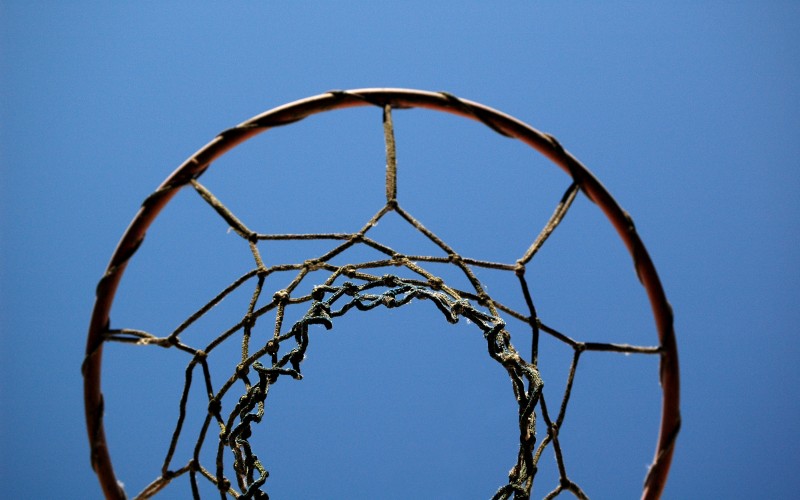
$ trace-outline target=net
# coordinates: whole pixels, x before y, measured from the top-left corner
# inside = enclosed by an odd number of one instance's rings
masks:
[[[559,480],[545,498],[552,498],[566,491],[581,499],[588,496],[569,476],[559,436],[568,410],[576,372],[584,353],[606,351],[659,357],[663,397],[661,423],[655,458],[644,483],[643,498],[658,498],[665,482],[679,425],[677,353],[672,325],[672,314],[654,268],[628,214],[619,207],[599,182],[553,138],[490,108],[446,94],[396,89],[364,89],[332,92],[276,108],[223,133],[184,163],[147,199],[126,232],[98,286],[84,364],[86,416],[93,463],[108,498],[125,498],[125,493],[117,481],[105,437],[101,373],[102,346],[108,342],[181,351],[188,360],[174,428],[158,475],[136,498],[148,498],[171,485],[177,477],[188,477],[193,496],[199,498],[203,481],[212,484],[222,498],[268,498],[268,464],[257,454],[258,444],[253,442],[254,427],[263,420],[271,388],[283,379],[302,380],[302,366],[315,329],[332,329],[341,316],[383,308],[392,310],[413,303],[429,304],[449,323],[464,321],[475,326],[485,339],[488,357],[500,364],[509,376],[517,408],[519,446],[505,482],[499,486],[493,498],[530,498],[544,451],[552,449]],[[414,107],[427,108],[476,119],[500,134],[520,140],[543,153],[571,176],[550,218],[525,253],[512,263],[494,262],[462,255],[401,206],[398,200],[396,151],[392,110]],[[385,203],[356,233],[265,234],[254,230],[199,180],[213,160],[259,132],[292,123],[316,113],[363,105],[381,107],[386,154]],[[545,323],[538,314],[524,271],[557,228],[580,192],[600,207],[617,230],[633,258],[635,270],[650,299],[659,337],[658,346],[579,341]],[[139,247],[150,224],[179,189],[190,188],[238,235],[253,257],[250,269],[197,309],[174,330],[165,334],[110,325],[109,315],[114,295],[127,263]],[[546,335],[570,347],[573,353],[565,390],[559,396],[555,414],[548,410],[539,360],[539,336]],[[244,291],[251,297],[240,319],[199,347],[187,332],[225,298]],[[443,254],[404,254],[371,236],[378,223],[393,212]],[[301,262],[266,265],[258,245],[271,241],[317,241],[329,244],[329,250]],[[514,274],[526,308],[518,310],[490,295],[474,270],[483,268]],[[192,390],[206,394],[200,429],[186,429]],[[238,343],[242,352],[235,366],[219,367],[212,362],[222,345]],[[439,265],[451,266],[469,286],[457,288],[431,269]],[[512,331],[521,327],[531,334],[529,354],[522,354],[512,342]],[[369,248],[378,258],[352,262],[346,259],[356,248]],[[276,274],[293,276],[288,285],[270,293],[268,283]],[[189,459],[178,458],[176,450],[186,439],[194,443]],[[270,321],[268,341],[255,332]],[[227,377],[220,385],[212,374],[224,369]],[[537,416],[544,421],[545,435],[537,435]],[[504,318],[515,321],[518,326],[510,327]],[[205,451],[212,450],[209,463]]]

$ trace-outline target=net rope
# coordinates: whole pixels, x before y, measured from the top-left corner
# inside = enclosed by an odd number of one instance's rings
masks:
[[[386,203],[359,231],[352,233],[269,234],[253,231],[198,179],[203,170],[184,180],[247,245],[255,265],[188,317],[173,331],[164,336],[131,328],[112,328],[106,324],[101,341],[180,350],[189,356],[178,414],[159,476],[135,497],[149,499],[177,477],[188,475],[194,498],[200,498],[200,481],[213,482],[221,498],[267,499],[269,459],[259,458],[250,440],[255,425],[262,421],[270,388],[283,378],[302,379],[302,364],[315,327],[332,329],[335,319],[350,312],[401,307],[413,302],[432,304],[450,324],[464,319],[478,328],[486,341],[488,355],[507,371],[518,407],[519,447],[506,481],[495,492],[493,499],[529,499],[539,463],[547,449],[552,449],[560,480],[544,498],[553,498],[568,491],[578,498],[588,498],[581,487],[570,478],[559,434],[565,421],[576,372],[584,352],[598,351],[650,355],[664,354],[664,347],[580,341],[544,323],[538,314],[525,275],[526,267],[566,216],[582,186],[574,178],[556,204],[555,211],[525,253],[514,263],[491,262],[463,256],[401,207],[398,200],[396,151],[391,104],[382,104],[386,156]],[[571,347],[573,354],[563,394],[557,395],[558,409],[552,414],[546,402],[543,379],[538,366],[539,337],[546,334]],[[241,319],[204,346],[197,348],[187,336],[191,326],[232,293],[252,286],[249,304]],[[447,255],[405,255],[370,237],[370,231],[386,215],[393,212]],[[332,242],[332,248],[318,257],[292,264],[265,265],[258,243],[273,240],[293,241],[312,240]],[[515,273],[526,309],[516,310],[491,297],[476,276],[475,267]],[[180,440],[185,439],[190,390],[199,383],[209,403],[189,461],[180,461],[175,454]],[[223,343],[241,341],[241,358],[226,381],[219,388],[214,386],[210,359]],[[429,264],[450,264],[466,278],[470,289],[456,289],[428,269]],[[341,265],[333,264],[331,260],[358,246],[370,247],[381,255],[379,259]],[[510,341],[516,328],[531,333],[530,355],[527,360]],[[290,284],[266,299],[267,280],[280,273],[293,273]],[[268,314],[276,317],[268,341],[257,341],[256,325],[262,326]],[[202,463],[201,452],[206,447],[216,447],[214,464]],[[543,419],[546,434],[537,437],[536,417]],[[310,294],[300,291],[310,281],[312,286]],[[222,403],[231,401],[230,393],[239,397],[234,405]],[[516,320],[512,329],[502,317]],[[160,196],[158,190],[144,205]],[[321,283],[313,278],[328,275]],[[210,431],[216,426],[218,437]]]

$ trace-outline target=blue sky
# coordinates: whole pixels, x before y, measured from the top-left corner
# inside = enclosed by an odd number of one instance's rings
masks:
[[[563,3],[389,2],[250,2],[222,7],[208,3],[3,2],[0,6],[0,381],[0,473],[8,498],[100,498],[100,489],[89,464],[80,372],[94,289],[120,236],[145,197],[180,163],[219,132],[270,108],[332,89],[402,87],[444,91],[494,107],[553,135],[595,173],[633,218],[659,272],[675,313],[681,363],[683,424],[664,498],[790,498],[800,487],[796,472],[800,412],[796,299],[800,290],[798,257],[800,86],[800,6],[793,2]],[[510,389],[467,326],[463,335],[427,330],[438,314],[420,307],[392,316],[380,313],[313,339],[304,381],[283,386],[270,397],[271,424],[261,438],[276,450],[268,491],[274,497],[490,497],[514,462],[513,436],[497,437],[488,422],[509,422]],[[565,188],[566,176],[525,148],[470,122],[417,110],[396,112],[400,201],[466,255],[512,261],[520,255]],[[221,160],[202,180],[256,225],[286,229],[361,224],[381,205],[383,159],[379,109],[336,112],[272,132]],[[572,474],[592,498],[636,497],[652,454],[657,430],[658,391],[653,362],[604,353],[579,370],[575,405],[562,432],[570,435]],[[530,275],[549,319],[579,337],[652,341],[653,333],[643,293],[608,225],[592,205],[581,199]],[[111,319],[121,324],[176,324],[196,302],[239,276],[248,267],[218,219],[190,196],[176,198],[153,227],[123,282]],[[176,399],[153,389],[172,386],[186,364],[160,353],[113,346],[106,358],[111,446],[117,472],[133,494],[155,476],[174,417]],[[380,237],[416,243],[401,224],[387,223]],[[540,498],[552,487],[545,469],[533,495]],[[503,280],[486,276],[491,289],[502,295]],[[563,363],[549,384],[563,386]],[[562,362],[556,349],[542,364]],[[182,498],[178,488],[164,498]]]

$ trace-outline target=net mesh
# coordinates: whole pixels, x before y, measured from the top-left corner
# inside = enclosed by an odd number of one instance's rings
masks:
[[[358,232],[349,233],[270,234],[254,231],[197,179],[202,170],[177,181],[190,186],[247,245],[254,261],[251,269],[194,312],[170,333],[162,337],[142,330],[104,326],[98,342],[90,348],[87,358],[95,356],[104,341],[146,346],[155,346],[185,352],[189,358],[176,421],[159,476],[136,497],[147,498],[167,487],[176,477],[187,475],[195,498],[200,496],[200,482],[211,482],[223,497],[268,499],[269,459],[260,459],[252,442],[253,426],[262,421],[271,387],[284,378],[302,379],[302,365],[315,328],[332,329],[337,318],[356,311],[401,307],[415,301],[432,305],[449,324],[464,319],[478,329],[486,341],[488,356],[504,368],[509,377],[518,410],[519,446],[505,483],[500,485],[493,498],[530,498],[539,462],[551,448],[560,478],[546,499],[567,491],[579,498],[588,498],[580,486],[570,479],[559,437],[568,410],[573,383],[580,360],[585,352],[601,351],[664,356],[664,345],[654,346],[579,341],[543,322],[536,309],[525,275],[526,267],[560,224],[582,187],[581,177],[574,177],[558,200],[552,216],[524,254],[514,263],[492,262],[463,256],[400,206],[397,194],[397,166],[391,103],[374,103],[382,106],[386,156],[386,202]],[[538,363],[539,335],[549,335],[574,350],[564,393],[554,395],[558,408],[553,414],[548,408]],[[444,252],[444,256],[403,254],[371,237],[370,231],[391,211]],[[251,290],[249,304],[239,320],[205,345],[196,346],[187,331],[222,300],[240,290]],[[295,263],[266,266],[258,244],[271,240],[314,240],[330,242],[330,250],[314,258]],[[526,309],[518,311],[492,297],[476,276],[476,268],[487,268],[515,274]],[[215,385],[212,371],[219,368],[210,361],[223,343],[241,342],[241,357],[222,385]],[[207,411],[199,430],[186,429],[190,391],[197,385],[207,398]],[[429,269],[433,263],[451,266],[466,278],[467,289],[455,288]],[[334,259],[360,247],[369,247],[381,257],[358,263],[334,264]],[[512,332],[523,328],[532,338],[527,360],[512,343]],[[269,296],[267,281],[278,273],[292,273],[290,284]],[[178,458],[176,451],[181,440],[194,442],[189,460]],[[162,203],[163,193],[176,187],[168,182],[144,203]],[[253,333],[274,317],[269,340]],[[213,449],[214,463],[203,462],[202,450]],[[537,436],[537,414],[544,422],[545,435]],[[463,103],[444,93],[441,97],[463,108]],[[102,427],[89,437],[96,444]],[[87,402],[87,414],[97,418]],[[488,120],[494,130],[506,133]],[[512,327],[503,318],[514,320]]]

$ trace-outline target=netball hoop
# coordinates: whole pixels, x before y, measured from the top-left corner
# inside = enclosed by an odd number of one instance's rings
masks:
[[[145,200],[120,241],[99,284],[89,330],[83,366],[86,416],[92,463],[107,498],[127,498],[112,464],[113,450],[106,439],[102,387],[103,347],[108,341],[138,349],[163,347],[185,366],[183,389],[164,418],[175,421],[170,441],[163,445],[165,459],[153,465],[154,477],[136,498],[148,498],[174,485],[176,477],[185,478],[195,498],[200,497],[201,484],[213,486],[220,498],[268,498],[269,465],[252,434],[264,415],[270,388],[283,379],[301,379],[306,350],[314,341],[315,329],[332,329],[344,315],[370,314],[371,310],[400,308],[414,302],[433,309],[444,323],[468,322],[485,339],[487,363],[497,363],[508,375],[514,396],[519,447],[504,466],[494,498],[527,498],[541,489],[548,499],[566,491],[581,499],[589,496],[578,480],[573,480],[564,461],[561,432],[580,360],[589,353],[612,352],[657,357],[661,389],[660,430],[655,442],[655,456],[644,480],[642,499],[658,498],[664,489],[680,424],[678,359],[672,313],[653,264],[628,215],[588,169],[563,148],[556,139],[494,109],[446,93],[399,89],[363,89],[329,92],[272,109],[222,133],[183,163]],[[514,262],[497,262],[461,253],[403,205],[397,186],[398,167],[393,110],[421,108],[476,120],[502,135],[521,141],[546,157],[567,174],[564,189],[553,196],[554,213]],[[385,145],[385,203],[354,232],[292,233],[261,232],[265,221],[244,218],[199,180],[215,160],[257,134],[322,113],[360,106],[380,107]],[[599,208],[615,230],[632,258],[634,270],[645,290],[655,325],[654,339],[641,343],[589,342],[549,324],[526,280],[526,269],[559,226],[577,197],[584,196]],[[178,327],[155,331],[110,322],[110,312],[122,276],[155,219],[181,189],[192,190],[239,238],[251,260],[244,275],[232,276],[227,287],[211,292]],[[565,392],[554,397],[544,387],[549,375],[540,371],[539,337],[548,335],[573,351]],[[392,212],[437,250],[439,254],[401,252],[374,237],[374,226]],[[237,321],[215,333],[212,340],[197,344],[191,329],[228,296],[245,291],[250,298]],[[261,250],[270,241],[321,242],[328,249],[300,262],[272,262]],[[514,309],[490,293],[478,276],[478,268],[504,272],[513,275],[524,310]],[[559,478],[555,484],[538,485],[536,473],[551,450]],[[237,344],[242,354],[233,365],[220,366],[216,355],[224,344]],[[190,412],[199,411],[187,402],[195,390],[205,394],[197,429],[187,429]],[[447,265],[463,278],[459,285],[443,278],[434,268]],[[346,259],[355,248],[366,248],[378,257],[356,261]],[[193,451],[187,458],[178,456],[179,443],[190,440]],[[275,275],[291,275],[288,286],[274,284]],[[531,352],[514,345],[523,331]],[[217,383],[212,375],[222,371],[224,383]],[[537,419],[546,431],[537,433]],[[204,457],[208,452],[214,457],[210,463]]]

